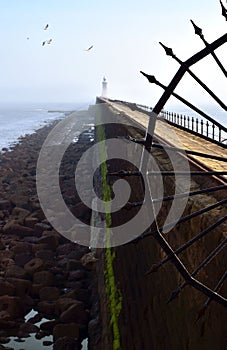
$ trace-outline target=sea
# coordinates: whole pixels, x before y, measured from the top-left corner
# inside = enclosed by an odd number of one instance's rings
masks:
[[[0,151],[4,148],[13,147],[14,144],[18,142],[20,137],[29,134],[34,133],[38,129],[46,125],[54,120],[63,118],[65,114],[73,111],[80,110],[86,110],[91,103],[87,102],[81,103],[47,103],[39,104],[35,103],[23,104],[0,104]]]

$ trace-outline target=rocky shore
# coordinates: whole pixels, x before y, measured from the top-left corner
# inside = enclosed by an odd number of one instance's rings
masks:
[[[81,343],[88,335],[88,327],[94,323],[91,316],[91,287],[95,271],[95,260],[88,247],[81,246],[68,240],[53,229],[45,217],[40,206],[36,190],[36,164],[41,146],[56,121],[52,125],[46,126],[35,133],[24,137],[10,150],[4,149],[0,156],[0,349],[10,349],[10,337],[17,337],[21,350],[27,339],[32,333],[37,340],[42,340],[42,347],[51,346],[53,350],[81,349]],[[73,214],[78,211],[81,219],[89,223],[91,213],[89,209],[83,206],[79,198],[74,192],[74,168],[81,155],[91,143],[82,141],[70,146],[61,169],[63,176],[60,180],[63,182],[62,191],[65,200],[69,202]],[[35,316],[25,320],[25,318],[33,309]],[[53,341],[45,340],[45,336],[53,335]]]

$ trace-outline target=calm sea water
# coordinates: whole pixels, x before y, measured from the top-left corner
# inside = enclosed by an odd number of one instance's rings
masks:
[[[88,109],[89,103],[65,104],[55,104],[42,104],[10,105],[6,105],[0,104],[0,150],[4,147],[8,147],[12,145],[17,141],[20,136],[24,136],[26,134],[30,134],[47,123],[64,116],[64,113],[60,113],[56,111],[72,111],[84,109]],[[49,113],[50,110],[55,112]]]

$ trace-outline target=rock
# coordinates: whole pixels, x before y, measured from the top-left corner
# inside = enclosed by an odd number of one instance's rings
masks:
[[[31,244],[22,242],[15,241],[13,242],[12,242],[11,246],[10,251],[16,253],[14,254],[18,254],[27,252],[31,253],[32,251],[32,246]]]
[[[43,231],[47,230],[51,230],[51,226],[43,223],[38,223],[36,224],[35,224],[34,228],[37,235],[40,236],[42,236],[40,235],[44,232]]]
[[[30,294],[32,298],[39,298],[39,293],[41,289],[42,287],[43,289],[43,285],[41,284],[35,284],[33,283],[31,287]]]
[[[54,276],[51,272],[47,271],[42,271],[34,273],[33,278],[33,283],[38,284],[42,284],[42,286],[52,286],[54,283]]]
[[[78,340],[73,337],[61,337],[54,343],[53,350],[63,350],[61,349],[68,350],[79,350],[81,349],[81,345]]]
[[[21,267],[24,267],[25,264],[29,262],[29,261],[33,259],[33,255],[29,252],[24,252],[26,253],[22,253],[16,254],[14,258],[15,264]]]
[[[31,275],[35,274],[34,273],[39,271],[42,270],[43,266],[43,260],[42,260],[38,258],[35,258],[31,260],[24,266],[25,271]]]
[[[8,210],[12,208],[12,204],[10,200],[0,200],[0,210]]]
[[[62,296],[62,298],[67,297],[65,298],[70,298],[78,300],[84,302],[87,306],[90,305],[90,295],[88,290],[86,289],[81,288],[77,288],[68,292]]]
[[[49,301],[53,301],[57,300],[60,296],[60,290],[56,287],[43,287],[40,291],[39,295],[41,300]]]
[[[21,279],[25,279],[27,278],[27,274],[25,270],[23,268],[16,265],[10,265],[10,266],[6,268],[6,270],[5,277],[7,278],[9,277]]]
[[[67,271],[72,271],[72,270],[74,271],[78,269],[81,269],[82,267],[82,263],[80,261],[73,259],[69,259],[71,260],[67,260],[67,262],[66,267]]]
[[[98,260],[99,259],[95,258],[94,252],[91,252],[86,254],[81,258],[81,262],[85,269],[86,268],[88,270],[93,270],[95,269],[95,265]]]
[[[53,335],[54,341],[55,341],[60,338],[65,337],[70,337],[74,338],[79,339],[79,333],[80,335],[79,329],[79,325],[75,323],[70,323],[68,324],[59,324],[54,327],[53,331]]]
[[[6,311],[2,310],[1,312],[0,310],[0,320],[3,321],[10,321],[11,319],[11,318],[10,314]]]
[[[43,317],[43,315],[39,313],[37,313],[37,314],[28,319],[27,322],[30,323],[35,324],[41,321]]]
[[[19,297],[11,296],[1,296],[0,299],[0,311],[4,311],[8,313],[13,321],[14,319],[18,318],[23,317],[25,313],[25,308],[23,304],[21,299]]]
[[[78,270],[76,271],[70,271],[68,278],[69,281],[73,281],[72,280],[74,281],[82,279],[85,277],[85,272],[82,270]]]
[[[24,222],[25,226],[32,228],[34,228],[37,223],[38,223],[38,219],[33,217],[26,217]]]
[[[54,343],[52,341],[43,341],[43,346],[50,346]]]
[[[5,249],[5,245],[0,238],[0,250],[4,250]]]
[[[41,244],[43,243],[47,245],[49,250],[55,251],[58,245],[58,238],[53,234],[49,234],[51,235],[45,235],[40,238],[39,237],[38,243]]]
[[[10,283],[6,281],[0,280],[0,296],[6,295],[11,296],[13,296],[15,293],[15,287]]]
[[[3,232],[9,234],[15,234],[21,237],[30,236],[34,234],[34,230],[31,228],[24,226],[20,224],[15,220],[10,220],[3,228]]]
[[[47,244],[43,243],[39,244],[34,244],[33,246],[33,250],[32,250],[35,255],[36,255],[37,252],[43,250],[41,251],[45,250],[49,250],[49,248]]]
[[[63,244],[58,247],[56,251],[56,254],[59,255],[67,256],[69,253],[75,249],[75,244],[71,243],[65,243],[67,244]]]
[[[36,309],[40,312],[44,314],[44,315],[53,316],[55,311],[55,306],[53,302],[49,301],[42,301],[38,303]]]
[[[11,215],[12,215],[12,218],[22,225],[24,225],[25,219],[27,217],[31,214],[30,211],[27,210],[23,208],[15,207],[14,208]]]
[[[45,337],[46,337],[47,333],[42,331],[38,332],[35,336],[35,338],[39,340]]]
[[[88,314],[86,310],[85,311],[85,306],[82,302],[76,301],[75,301],[73,305],[68,308],[65,311],[64,310],[60,316],[60,320],[62,323],[75,322],[79,324],[86,324],[88,320]]]
[[[55,303],[55,314],[59,316],[64,312],[64,311],[75,303],[75,300],[71,298],[62,297],[58,299]]]
[[[38,327],[35,325],[31,323],[27,322],[26,322],[22,324],[21,324],[19,328],[19,331],[25,332],[30,334],[33,333],[37,333],[39,331],[39,327]]]
[[[31,287],[31,281],[23,279],[17,278],[7,278],[7,281],[11,283],[14,286],[16,295],[20,297],[24,297],[25,295],[29,294]]]
[[[10,342],[10,338],[2,337],[0,337],[0,344],[6,344]]]
[[[49,321],[41,323],[40,328],[42,331],[46,331],[51,333],[53,332],[53,328],[58,324],[58,321],[54,320],[50,320],[52,321]]]
[[[44,261],[49,261],[49,260],[53,261],[55,254],[54,255],[53,251],[49,250],[38,250],[35,254],[36,257],[42,259]]]

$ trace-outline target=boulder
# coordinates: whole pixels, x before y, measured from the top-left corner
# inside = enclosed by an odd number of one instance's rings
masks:
[[[54,276],[51,272],[47,271],[41,271],[34,273],[33,278],[33,283],[36,284],[41,284],[43,286],[52,286],[54,283]]]
[[[85,305],[81,302],[79,301],[75,301],[74,304],[61,313],[60,317],[60,321],[63,323],[75,322],[79,324],[86,324],[88,320],[88,313],[85,309]]]
[[[9,277],[21,279],[25,279],[27,278],[27,274],[25,270],[21,267],[16,265],[9,265],[11,266],[7,266],[5,274],[6,279],[7,278]]]
[[[13,219],[8,222],[8,223],[4,225],[3,230],[4,233],[11,234],[15,234],[19,236],[20,237],[30,236],[34,234],[34,230],[33,229],[22,225],[17,222],[17,221]]]
[[[25,264],[29,262],[29,261],[33,259],[33,255],[29,252],[24,252],[26,253],[22,253],[16,254],[14,258],[15,264],[21,267],[24,267]]]
[[[31,214],[29,210],[23,209],[25,208],[14,207],[14,208],[11,215],[13,219],[17,221],[19,223],[23,225],[24,225],[25,219],[27,217]]]
[[[12,320],[22,317],[25,315],[25,308],[21,299],[21,298],[13,296],[1,296],[0,299],[0,311],[4,311],[8,313],[10,316]]]
[[[53,331],[53,335],[54,341],[55,341],[60,338],[66,337],[70,337],[78,339],[80,334],[79,325],[75,323],[70,323],[66,324],[59,324],[54,327]]]
[[[58,238],[53,234],[48,234],[50,235],[45,235],[39,238],[38,243],[41,244],[45,244],[49,247],[47,249],[54,251],[55,251],[58,245]]]
[[[38,258],[35,258],[31,260],[26,264],[25,263],[24,269],[25,271],[31,275],[32,275],[37,272],[41,270],[42,270],[43,266],[44,265],[43,260],[42,260]]]
[[[6,281],[2,280],[0,280],[0,296],[6,295],[11,296],[13,296],[15,293],[15,289],[14,285]]]
[[[24,221],[25,226],[32,228],[34,228],[37,223],[38,223],[38,219],[34,217],[29,217],[31,216],[27,217],[26,217]]]
[[[14,253],[14,254],[18,254],[28,252],[26,253],[31,253],[32,249],[32,245],[28,243],[24,242],[13,241],[12,243],[11,241],[11,246],[10,251]]]
[[[44,261],[49,261],[49,260],[53,261],[55,255],[53,251],[49,250],[38,250],[35,254],[36,257],[42,259]]]
[[[54,301],[58,299],[60,296],[60,290],[56,287],[50,287],[46,286],[48,287],[43,287],[40,291],[39,296],[40,294],[40,300],[50,301]]]
[[[88,253],[82,256],[81,261],[82,265],[88,270],[93,270],[95,269],[96,263],[99,260],[95,257],[94,253],[95,254],[94,252],[89,252],[91,253]]]
[[[74,304],[75,302],[75,300],[71,298],[62,297],[58,299],[55,303],[55,314],[59,316],[68,308]]]
[[[31,323],[27,322],[26,322],[22,324],[21,324],[19,328],[19,331],[25,332],[30,334],[33,333],[37,333],[39,331],[39,327],[38,327],[35,325]]]
[[[54,320],[49,320],[51,321],[44,322],[40,324],[40,328],[43,332],[44,331],[52,333],[53,332],[53,328],[58,324],[58,321]]]
[[[15,289],[15,294],[20,297],[24,297],[24,296],[29,294],[31,287],[31,281],[23,279],[17,278],[7,278],[7,281],[13,285]]]
[[[62,337],[58,339],[57,339],[55,343],[54,342],[53,350],[63,350],[61,349],[68,350],[79,350],[81,349],[81,345],[79,341],[76,338],[72,337]]]
[[[82,270],[79,270],[75,271],[70,271],[69,273],[68,280],[71,281],[81,280],[81,279],[85,278],[85,272]]]
[[[52,316],[54,315],[55,307],[54,303],[49,301],[42,301],[38,303],[36,309],[41,313],[45,315],[53,317]]]
[[[12,204],[10,200],[0,200],[0,210],[8,210],[12,208]]]

